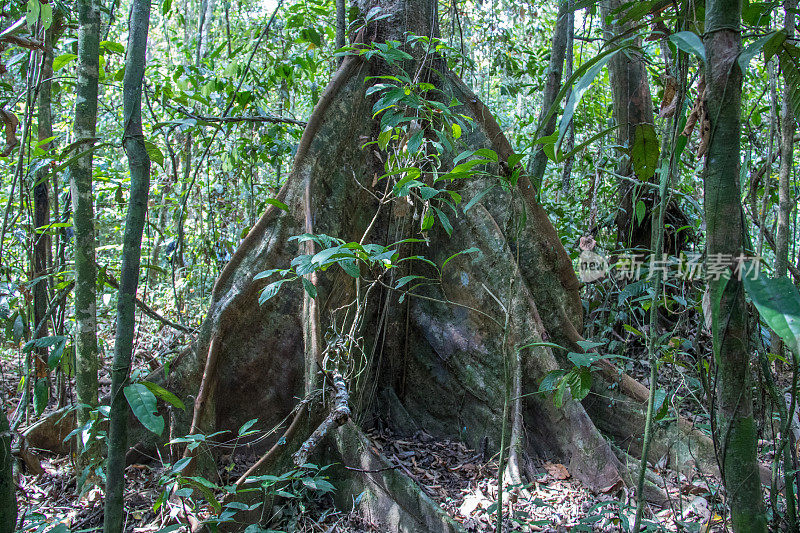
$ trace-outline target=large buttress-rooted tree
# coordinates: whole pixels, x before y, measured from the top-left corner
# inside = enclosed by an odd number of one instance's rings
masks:
[[[332,385],[340,393],[341,380],[320,376],[319,369],[334,358],[351,363],[343,379],[349,393],[350,421],[330,430],[320,449],[319,462],[336,462],[361,471],[339,469],[340,496],[367,494],[358,500],[390,531],[449,531],[458,529],[409,479],[386,465],[360,429],[381,422],[403,435],[422,429],[435,436],[460,439],[477,449],[484,443],[491,452],[500,449],[504,412],[508,412],[509,473],[513,479],[532,471],[532,458],[558,458],[578,478],[595,490],[611,489],[633,479],[595,424],[600,421],[619,442],[634,450],[642,425],[642,402],[647,400],[647,389],[602,362],[604,379],[616,381],[615,393],[597,379],[604,396],[591,403],[594,423],[581,403],[568,399],[558,408],[549,396],[535,393],[546,374],[567,364],[566,351],[580,352],[581,305],[572,264],[526,176],[513,188],[498,185],[511,173],[507,162],[514,153],[490,111],[438,57],[409,49],[413,57],[402,65],[416,80],[434,85],[442,102],[472,120],[458,140],[457,152],[488,147],[499,156],[480,177],[444,183],[467,202],[494,185],[471,209],[451,215],[452,236],[438,224],[421,236],[419,198],[383,204],[387,154],[369,142],[379,137],[379,123],[371,109],[378,96],[367,91],[381,81],[370,77],[396,74],[396,68],[377,57],[347,56],[312,113],[297,150],[292,173],[275,200],[245,238],[215,284],[208,313],[196,342],[172,364],[164,385],[183,399],[193,399],[193,410],[171,412],[171,435],[233,430],[255,417],[261,430],[279,426],[278,437],[254,442],[251,449],[268,452],[252,471],[277,471],[290,464],[293,453],[309,447],[328,411],[320,408],[318,389]],[[264,270],[287,268],[296,256],[320,251],[312,242],[290,239],[305,233],[322,234],[354,242],[388,245],[406,237],[426,237],[421,241],[396,246],[401,257],[422,256],[440,266],[455,254],[474,248],[478,251],[454,257],[443,267],[440,282],[418,287],[409,294],[391,289],[400,277],[414,274],[439,278],[424,261],[406,261],[394,272],[374,271],[362,264],[360,282],[337,266],[307,275],[318,293],[313,300],[298,281],[284,284],[278,295],[259,305],[259,296],[267,281],[256,278]],[[408,0],[357,5],[364,14],[378,4],[386,17],[368,24],[355,40],[365,44],[404,40],[405,34],[437,36],[436,1]],[[623,390],[636,399],[616,406],[612,417],[607,398]],[[453,168],[456,151],[439,153],[441,174]],[[202,468],[212,451],[203,446],[194,451],[194,468]],[[513,405],[504,410],[507,383],[504,368],[510,369]],[[336,425],[346,419],[346,409],[334,402]],[[553,350],[541,341],[561,345],[567,350]],[[338,394],[324,394],[325,401],[342,397]],[[147,446],[141,432],[138,447]],[[161,370],[150,379],[164,378]]]

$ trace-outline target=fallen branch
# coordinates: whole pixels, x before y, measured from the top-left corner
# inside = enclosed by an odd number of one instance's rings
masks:
[[[330,413],[293,456],[294,465],[301,466],[307,463],[308,458],[317,447],[323,438],[332,430],[344,424],[350,417],[350,409],[348,404],[349,396],[344,378],[338,371],[334,371],[331,375],[332,380],[335,391],[334,403]]]

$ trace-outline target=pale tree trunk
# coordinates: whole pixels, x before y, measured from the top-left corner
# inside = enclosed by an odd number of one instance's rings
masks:
[[[714,354],[718,370],[715,434],[717,438],[723,477],[734,531],[751,533],[766,532],[767,526],[759,480],[756,447],[757,436],[752,408],[748,329],[743,286],[735,272],[736,259],[743,253],[744,226],[739,184],[742,74],[736,62],[741,46],[740,24],[741,6],[739,0],[711,0],[707,2],[704,41],[706,52],[706,100],[711,131],[706,161],[704,186],[707,229],[707,258],[720,257],[730,268],[731,279],[710,281],[713,317]]]
[[[555,130],[557,113],[553,113],[545,125],[543,121],[552,105],[556,104],[555,99],[561,87],[568,36],[568,28],[570,19],[569,5],[571,0],[560,0],[556,23],[554,27],[550,57],[539,120],[540,137],[552,134]],[[533,157],[529,159],[527,171],[534,186],[540,184],[546,171],[547,157],[541,145],[535,145]]]
[[[201,10],[198,37],[199,41],[197,50],[196,63],[199,64],[201,60],[209,53],[209,48],[212,44],[211,33],[211,29],[213,25],[213,17],[215,8],[216,0],[203,0],[200,8]]]
[[[617,131],[617,144],[630,148],[633,144],[636,127],[642,124],[654,125],[653,106],[648,77],[641,51],[637,48],[615,54],[608,64],[609,74],[613,97],[613,114],[616,124],[620,126]],[[650,216],[645,216],[640,222],[636,220],[635,207],[637,191],[634,183],[628,180],[620,179],[618,186],[618,195],[619,209],[616,219],[618,234],[617,240],[626,247],[650,249],[652,232]],[[607,41],[633,30],[634,22],[619,23],[613,19],[621,15],[616,11],[625,3],[621,0],[604,0],[601,5],[604,33]],[[633,170],[630,157],[623,157],[617,169],[618,175],[638,179]],[[644,199],[648,205],[647,213],[652,211],[652,197]],[[640,47],[641,41],[638,37],[634,44]],[[642,196],[640,189],[637,195]]]
[[[775,264],[775,277],[786,277],[789,264],[789,250],[790,216],[792,205],[790,183],[793,165],[793,151],[795,127],[795,118],[791,102],[791,88],[788,80],[784,80],[783,100],[781,111],[781,137],[778,199],[778,212],[776,233]],[[785,19],[784,28],[789,39],[795,38],[795,16],[794,11],[797,5],[797,0],[787,0],[785,8]],[[772,333],[772,343],[774,353],[780,355],[783,351],[783,343],[778,335]]]
[[[70,165],[70,185],[73,208],[75,281],[75,316],[76,390],[78,402],[82,406],[77,409],[77,420],[80,427],[91,420],[91,410],[98,405],[98,359],[96,325],[96,285],[95,236],[92,181],[92,152],[95,141],[98,95],[100,12],[100,0],[79,0],[77,5],[79,26],[78,35],[78,75],[73,129],[77,153],[84,153]],[[92,446],[89,456],[97,456],[97,450]]]
[[[139,279],[142,235],[146,218],[150,176],[150,160],[146,149],[142,127],[141,104],[151,0],[134,0],[132,5],[123,90],[123,147],[128,158],[131,180],[129,200],[124,233],[119,295],[117,307],[117,324],[112,374],[110,422],[108,439],[109,445],[104,523],[104,533],[120,533],[123,527],[124,509],[124,479],[125,457],[127,449],[129,407],[123,391],[129,380],[135,325],[135,300]]]

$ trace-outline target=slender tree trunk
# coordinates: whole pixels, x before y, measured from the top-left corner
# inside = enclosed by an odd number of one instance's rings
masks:
[[[569,0],[561,0],[553,34],[551,52],[539,121],[540,136],[546,136],[555,132],[556,118],[555,112],[550,118],[546,124],[542,123],[550,107],[556,103],[555,98],[561,87],[562,79],[567,43],[567,31],[569,20],[568,12]],[[539,188],[545,172],[547,163],[547,157],[540,145],[536,145],[534,154],[528,163],[528,173],[533,186]]]
[[[0,533],[10,533],[16,530],[16,521],[18,512],[16,496],[16,487],[13,479],[11,450],[12,436],[10,430],[4,402],[4,411],[0,417]]]
[[[795,128],[795,119],[791,103],[791,88],[789,83],[785,80],[781,113],[781,152],[779,175],[779,204],[776,237],[776,249],[775,272],[777,277],[786,276],[788,267],[789,245],[789,220],[791,208],[790,182],[793,160],[793,140]],[[785,12],[785,23],[784,27],[790,39],[794,37],[795,16],[793,11],[796,7],[796,0],[787,0]]]
[[[51,240],[47,229],[39,233],[34,230],[33,265],[33,277],[39,279],[33,287],[35,329],[39,332],[38,337],[48,337],[47,323],[42,328],[37,327],[44,319],[49,301],[47,277],[51,252]],[[42,73],[38,101],[38,140],[42,141],[53,136],[51,109],[53,48],[53,36],[54,26],[44,32],[44,47],[42,61]],[[48,227],[50,219],[49,169],[46,167],[37,172],[36,183],[33,189],[34,217],[34,228]],[[36,360],[36,378],[46,378],[49,372],[45,360],[46,348],[43,353],[38,353]],[[48,142],[40,147],[44,150],[49,149],[53,144]]]
[[[132,5],[125,71],[123,83],[124,123],[123,147],[128,157],[131,180],[131,186],[123,242],[123,250],[117,312],[117,326],[112,374],[111,405],[109,435],[109,452],[104,524],[104,533],[118,533],[122,531],[124,511],[124,474],[129,408],[123,392],[129,377],[135,325],[135,298],[139,280],[142,236],[146,217],[150,175],[150,160],[145,146],[142,128],[141,101],[150,11],[150,0],[134,0]]]
[[[739,0],[709,0],[707,4],[704,41],[707,58],[705,75],[708,112],[711,122],[711,133],[705,167],[705,204],[707,223],[707,257],[722,259],[730,268],[731,279],[710,280],[713,308],[713,330],[714,354],[718,368],[716,432],[724,482],[731,511],[733,528],[735,532],[759,533],[767,530],[756,455],[756,432],[752,409],[747,316],[742,283],[734,272],[737,259],[742,253],[744,232],[739,180],[740,160],[740,118],[742,74],[736,62],[741,46],[740,24],[741,4]]]
[[[74,135],[76,142],[76,151],[85,153],[70,166],[70,185],[73,208],[75,281],[75,310],[76,390],[79,407],[77,411],[77,422],[80,427],[90,420],[90,412],[98,403],[98,372],[96,322],[96,283],[95,236],[92,181],[92,148],[95,141],[98,95],[100,9],[100,0],[79,0],[77,5],[79,22],[78,39],[78,68],[77,93],[74,120]]]
[[[336,0],[336,35],[335,46],[337,50],[345,46],[346,18],[346,0]],[[337,60],[340,65],[344,58],[341,57]]]
[[[564,77],[568,79],[572,76],[574,60],[574,15],[573,0],[568,0],[567,44],[566,49],[565,68]],[[561,179],[561,191],[565,193],[570,190],[571,175],[574,162],[574,157],[569,157],[564,163]],[[575,134],[574,127],[574,120],[570,120],[567,131],[565,141],[564,152],[568,154],[574,147]],[[569,99],[570,93],[568,92],[565,98]]]
[[[608,63],[609,72],[613,95],[613,115],[619,127],[617,134],[618,144],[625,147],[633,146],[635,133],[637,125],[654,123],[652,98],[646,69],[641,52],[636,50],[625,53],[618,53]],[[618,232],[618,241],[627,247],[649,249],[651,242],[651,226],[650,217],[644,217],[641,221],[637,221],[635,215],[636,185],[628,180],[620,180],[618,186],[619,211],[616,220]],[[630,22],[620,24],[614,21],[615,13],[623,4],[623,0],[606,0],[601,4],[604,29],[606,40],[622,35],[631,30],[634,24]],[[630,157],[621,160],[617,170],[618,175],[635,178]],[[638,47],[641,43],[638,38],[635,43]],[[652,197],[649,201],[652,208]]]

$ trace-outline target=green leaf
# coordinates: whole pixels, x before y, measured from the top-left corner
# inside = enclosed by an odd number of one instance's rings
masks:
[[[641,225],[644,219],[646,212],[646,206],[642,200],[638,200],[636,204],[635,209],[635,214],[638,225]]]
[[[44,31],[50,28],[52,24],[52,20],[53,12],[52,5],[48,4],[40,3],[40,17]]]
[[[38,378],[35,383],[33,394],[34,409],[37,416],[41,414],[46,407],[49,400],[49,389],[48,380],[45,378]]]
[[[581,78],[574,86],[565,106],[558,130],[558,138],[556,145],[560,145],[566,133],[568,126],[581,99],[602,69],[611,58],[619,52],[621,48],[604,52],[579,67],[573,75],[567,82],[557,96],[554,106],[560,102],[561,94],[576,79],[576,75],[582,74]],[[548,118],[552,114],[553,108],[548,114]]]
[[[28,0],[27,4],[26,15],[26,21],[30,29],[38,22],[40,11],[40,4],[39,0]]]
[[[69,63],[77,58],[76,54],[69,53],[65,53],[58,56],[54,58],[53,63],[53,72],[57,71],[61,69]]]
[[[269,198],[265,200],[266,205],[267,204],[272,205],[286,212],[289,212],[289,207],[284,203],[276,199],[272,198]]]
[[[100,41],[100,46],[112,52],[117,54],[124,55],[125,49],[123,45],[119,43],[111,41]]]
[[[484,196],[492,190],[496,186],[493,184],[488,187],[474,196],[468,203],[463,206],[463,212],[465,213],[481,200]]]
[[[338,263],[343,270],[349,275],[354,278],[360,277],[360,267],[359,263],[355,260],[348,259],[338,261]]]
[[[317,298],[317,290],[313,283],[307,279],[303,277],[301,278],[302,284],[305,290],[312,299]]]
[[[160,149],[157,145],[153,143],[148,141],[144,141],[146,151],[150,159],[164,169],[164,156]]]
[[[741,71],[743,73],[747,71],[750,61],[754,58],[767,43],[774,40],[779,37],[780,32],[775,31],[761,38],[750,44],[741,51],[737,60]],[[785,40],[785,32],[782,39]]]
[[[259,305],[262,305],[277,294],[282,284],[289,280],[289,278],[285,278],[267,285],[263,290],[259,297]]]
[[[455,258],[461,255],[465,254],[476,253],[480,253],[480,249],[476,247],[470,247],[470,248],[457,252],[453,254],[446,259],[442,265],[441,269],[443,270],[450,261]]]
[[[172,4],[172,0],[163,0],[161,12],[162,12],[162,16],[165,16],[170,12]]]
[[[705,47],[701,39],[696,33],[689,31],[682,31],[677,33],[670,35],[669,40],[678,48],[699,58],[704,62],[706,61]]]
[[[769,327],[779,335],[789,350],[793,353],[796,360],[800,360],[800,295],[796,287],[787,277],[769,278],[762,272],[756,271],[754,275],[743,275],[743,282],[746,290],[760,314]]]
[[[789,100],[796,118],[800,116],[800,49],[796,46],[785,41],[779,53],[779,58],[781,69],[784,75],[785,82],[789,88]]]
[[[258,420],[259,419],[255,418],[250,420],[241,426],[238,431],[238,435],[241,436],[247,433],[250,429]]]
[[[146,429],[160,436],[163,432],[165,423],[163,417],[157,413],[157,403],[156,396],[143,383],[135,383],[124,388],[123,391],[133,413]]]
[[[440,222],[448,235],[452,235],[453,228],[447,216],[439,208],[435,207],[432,209],[434,209]]]
[[[154,383],[146,381],[140,382],[149,389],[155,396],[181,410],[185,410],[185,405],[176,395],[162,387]]]
[[[659,142],[653,124],[640,124],[635,127],[633,145],[631,149],[631,155],[633,167],[636,174],[641,180],[646,181],[653,177],[657,167],[659,156]]]
[[[424,276],[418,275],[408,275],[400,278],[397,282],[394,288],[398,289],[404,286],[414,279],[424,279]]]
[[[462,130],[459,124],[453,123],[451,126],[452,128],[453,139],[457,139],[461,138]]]
[[[378,139],[378,145],[381,150],[385,150],[386,149],[391,138],[392,133],[394,128],[390,128],[383,131],[379,134]]]

